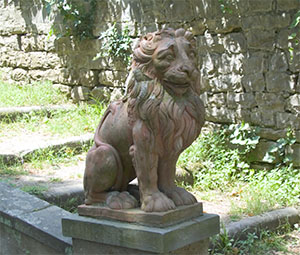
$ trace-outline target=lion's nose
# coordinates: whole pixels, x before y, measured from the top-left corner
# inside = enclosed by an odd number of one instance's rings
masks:
[[[193,69],[191,65],[185,63],[181,65],[179,69],[181,72],[185,72],[186,73],[190,76],[191,74]]]

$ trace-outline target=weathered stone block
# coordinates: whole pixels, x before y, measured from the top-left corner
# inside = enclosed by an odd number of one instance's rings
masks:
[[[291,16],[286,13],[278,14],[271,13],[273,14],[267,14],[251,16],[242,17],[242,26],[243,30],[248,31],[253,29],[257,29],[266,30],[266,29],[271,30],[277,28],[283,28],[289,26],[291,21],[290,22],[290,17]]]
[[[293,92],[295,89],[295,84],[292,78],[293,77],[288,74],[283,72],[277,72],[271,71],[266,73],[266,87],[268,92],[283,92],[281,91],[289,92]]]
[[[291,71],[294,72],[299,72],[300,70],[300,48],[298,47],[293,50],[293,57],[291,61],[290,68]]]
[[[268,65],[266,60],[267,56],[265,53],[261,52],[254,52],[249,54],[251,55],[246,57],[243,60],[243,65],[244,73],[246,74],[250,74],[254,73],[254,74],[266,72]]]
[[[261,128],[259,134],[262,139],[270,140],[275,141],[286,136],[286,130],[276,130],[269,128]]]
[[[256,93],[255,98],[256,101],[259,107],[262,111],[267,111],[265,112],[274,111],[283,112],[284,110],[284,99],[282,96],[282,95],[275,93]]]
[[[80,79],[80,84],[87,87],[93,87],[97,85],[98,83],[98,74],[99,72],[91,70],[84,68],[82,70],[81,68],[79,73]]]
[[[225,92],[230,91],[241,92],[242,90],[241,80],[241,76],[233,73],[232,74],[224,75],[220,75],[219,77],[210,79],[209,81],[209,85],[211,89],[212,92]]]
[[[255,108],[251,110],[250,117],[251,121],[248,123],[250,123],[257,126],[262,126],[262,122],[261,118],[262,120],[261,111],[257,108]]]
[[[216,70],[218,67],[220,63],[220,55],[215,53],[206,53],[202,58],[202,64],[201,71],[205,73],[206,75],[210,75],[216,72]]]
[[[83,204],[78,206],[78,214],[81,216],[86,216],[102,220],[110,220],[115,221],[115,220],[128,223],[132,223],[144,226],[155,227],[162,228],[174,225],[196,218],[203,215],[203,204],[201,202],[190,205],[186,205],[178,207],[174,210],[171,210],[163,212],[155,212],[154,214],[142,211],[140,208],[135,208],[128,210],[118,210],[112,209],[104,205],[87,205]]]
[[[28,253],[33,254],[64,254],[69,250],[71,250],[71,239],[62,236],[61,229],[61,217],[68,217],[71,213],[65,211],[44,201],[1,182],[0,185],[0,223],[1,245],[1,254],[24,254]]]
[[[48,38],[44,35],[32,34],[27,34],[25,35],[20,37],[20,42],[22,50],[26,51],[24,52],[39,51],[46,51],[47,49],[46,45],[47,45]]]
[[[300,129],[300,117],[295,116],[295,114],[289,113],[284,112],[284,113],[279,112],[277,113],[276,114],[276,127],[279,129],[292,127],[296,129],[296,130]]]
[[[271,141],[265,141],[261,140],[254,150],[249,154],[248,159],[252,162],[260,162],[271,163],[264,160],[263,160],[266,154],[276,143]],[[278,159],[276,158],[272,163],[278,163]]]
[[[247,123],[251,123],[251,111],[249,109],[245,109],[239,108],[236,110],[236,121],[243,121]]]
[[[31,64],[31,60],[28,54],[24,53],[20,51],[16,52],[12,52],[13,56],[11,58],[10,56],[10,61],[9,65],[13,67],[28,68],[29,68],[30,64]]]
[[[59,77],[60,71],[56,69],[49,69],[47,70],[29,70],[28,73],[29,76],[32,80],[36,81],[49,80],[49,81],[58,83],[59,81]]]
[[[79,85],[80,83],[79,71],[77,69],[71,68],[62,68],[64,69],[60,69],[59,83],[66,84],[75,85]]]
[[[246,39],[244,35],[241,33],[233,33],[229,34],[224,37],[224,46],[226,50],[232,53],[241,53],[246,51],[247,47]]]
[[[272,111],[267,112],[265,111],[261,111],[261,125],[264,127],[275,127],[276,122],[275,124],[274,112]]]
[[[27,71],[23,69],[19,68],[17,68],[12,71],[12,75],[11,76],[13,80],[18,81],[24,81],[28,80],[27,73]]]
[[[298,10],[300,8],[300,4],[298,0],[277,0],[277,9],[280,11],[294,10],[296,9]]]
[[[39,69],[48,68],[49,66],[48,62],[47,53],[45,52],[30,52],[26,54],[30,60],[30,65],[27,67],[30,69]]]
[[[12,50],[16,51],[20,50],[20,46],[18,42],[18,35],[13,35],[9,36],[0,36],[0,45],[2,49],[2,50],[7,51]]]
[[[116,221],[100,220],[85,217],[75,216],[67,217],[62,221],[63,227],[63,234],[66,236],[71,236],[73,240],[75,254],[79,254],[89,249],[90,244],[93,246],[98,245],[98,251],[103,254],[108,254],[105,245],[109,245],[112,254],[128,253],[143,254],[148,254],[155,253],[164,254],[173,251],[177,254],[188,254],[182,251],[178,253],[176,251],[187,246],[205,239],[219,232],[219,221],[218,216],[214,215],[204,214],[204,215],[185,222],[162,228],[143,226]],[[203,251],[207,255],[207,251],[204,251],[198,245],[198,249]],[[81,245],[75,244],[79,240]],[[120,249],[120,247],[124,248],[123,253]],[[89,241],[84,243],[84,240]]]
[[[293,164],[295,167],[299,167],[300,165],[300,144],[294,144],[292,147],[291,152],[292,156],[292,160]]]
[[[57,38],[54,43],[55,49],[55,51],[59,54],[66,54],[71,52],[74,51],[75,46],[73,41],[72,38],[68,37],[59,37],[61,38]]]
[[[74,87],[71,91],[71,96],[73,100],[77,102],[80,101],[88,100],[89,99],[90,89],[86,87],[81,86],[78,86]]]
[[[271,57],[270,62],[270,70],[274,71],[278,71],[282,72],[287,71],[288,67],[288,63],[287,58],[285,53],[281,51],[278,51]]]
[[[206,120],[209,121],[220,123],[234,123],[235,121],[235,111],[233,110],[222,107],[222,108],[213,107],[210,107],[206,108]]]
[[[47,63],[43,64],[48,68],[57,68],[61,66],[61,62],[60,58],[57,54],[53,53],[47,53],[46,55],[46,59]]]
[[[126,79],[126,75],[128,75],[124,72],[118,71],[113,71],[107,70],[105,71],[101,71],[99,74],[99,82],[101,85],[112,86],[123,86]]]
[[[71,89],[73,89],[69,86],[61,84],[53,84],[53,87],[59,89],[63,94],[64,92],[67,96],[71,96]]]
[[[281,49],[288,49],[288,42],[289,42],[288,38],[291,34],[291,33],[290,29],[283,29],[279,31],[277,38],[277,42],[276,46]]]
[[[292,96],[287,99],[287,104],[286,109],[293,113],[294,113],[300,117],[300,94],[296,94]]]
[[[142,23],[151,23],[155,21],[160,22],[166,22],[166,15],[164,15],[164,11],[165,9],[162,4],[164,4],[160,1],[150,0],[143,0],[139,2],[143,11],[142,16],[141,14]],[[150,31],[154,31],[156,30],[152,30]]]
[[[249,7],[251,11],[256,12],[261,12],[259,11],[267,12],[272,10],[273,1],[272,3],[272,1],[260,0],[249,0]]]
[[[226,97],[224,93],[218,93],[208,98],[208,101],[210,105],[214,105],[218,107],[220,107],[224,105],[226,105]]]
[[[165,12],[166,16],[166,20],[169,22],[176,22],[192,20],[196,17],[195,16],[194,10],[191,4],[191,1],[173,0],[167,0],[163,2],[162,6],[163,10],[167,10],[169,11]]]
[[[243,76],[242,80],[242,84],[246,91],[247,92],[260,92],[265,90],[265,82],[264,77],[262,73],[255,73],[251,74]]]
[[[4,35],[17,34],[23,34],[27,32],[26,29],[26,23],[24,19],[20,10],[21,9],[16,8],[12,5],[8,5],[4,7],[6,8],[0,9],[0,25],[1,23],[0,30],[0,34]]]
[[[110,99],[111,89],[107,87],[96,87],[92,89],[91,94],[92,99],[99,101],[103,101],[108,102]]]
[[[248,45],[249,48],[252,49],[269,50],[269,51],[273,50],[275,42],[275,31],[271,30],[269,31],[265,30],[253,29],[246,33],[246,34]]]
[[[227,95],[228,106],[231,108],[235,108],[238,104],[239,105],[243,108],[251,108],[256,106],[256,102],[252,93],[236,93],[228,92]]]
[[[224,15],[220,16],[214,17],[212,19],[208,19],[206,23],[207,24],[207,28],[211,31],[215,31],[217,33],[228,33],[234,31],[236,28],[236,30],[240,29],[241,25],[241,19],[237,16],[232,15],[228,15],[222,16]]]
[[[206,29],[205,24],[205,19],[203,18],[198,18],[190,22],[190,27],[191,31],[195,36],[199,35],[203,35]]]
[[[210,33],[206,31],[204,35],[199,37],[198,46],[200,50],[202,49],[202,48],[206,50],[210,53],[211,52],[220,53],[224,53],[225,49],[223,43],[223,38],[217,35],[214,35],[214,36]],[[201,54],[203,52],[200,52],[200,53]]]
[[[233,72],[237,73],[241,73],[242,71],[242,60],[244,57],[244,55],[242,54],[236,54],[230,55],[226,54],[222,54],[221,56],[220,63],[218,67],[218,72],[222,74],[229,74]]]

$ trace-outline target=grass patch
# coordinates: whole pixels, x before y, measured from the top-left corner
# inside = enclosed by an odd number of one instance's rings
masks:
[[[77,197],[73,197],[73,198],[68,199],[65,203],[58,205],[65,210],[70,212],[73,213],[77,213],[78,209],[77,208],[80,203],[79,202]]]
[[[58,90],[59,89],[54,88],[51,82],[41,82],[33,84],[19,85],[15,84],[11,84],[1,81],[0,82],[1,89],[0,98],[0,107],[19,106],[43,105],[60,104],[67,103],[67,99],[65,95]]]
[[[12,165],[7,165],[1,157],[0,160],[0,176],[11,176],[26,175],[29,173],[26,171],[21,163],[16,163]]]
[[[83,153],[87,152],[90,148],[92,143],[92,140],[91,143],[80,146],[82,147],[74,148],[64,147],[58,150],[49,149],[47,150],[40,150],[30,155],[25,159],[27,168],[36,169],[40,169],[40,170],[59,165],[63,165],[68,166],[72,165],[76,163],[80,160],[82,160],[82,153]]]
[[[49,115],[46,113],[33,113],[24,115],[21,117],[17,117],[14,122],[4,121],[0,122],[0,137],[6,137],[10,135],[14,136],[20,133],[32,133],[37,132],[41,134],[50,135],[57,135],[61,137],[72,136],[84,134],[90,132],[94,132],[104,112],[106,107],[102,103],[91,105],[84,103],[80,103],[76,108],[72,109],[67,112],[63,111],[54,111]]]
[[[227,234],[226,230],[224,230],[223,234],[220,234],[211,239],[213,248],[209,252],[210,255],[246,255],[253,254],[257,255],[274,254],[299,254],[298,252],[294,253],[290,251],[291,241],[299,245],[299,237],[300,233],[299,228],[292,228],[287,222],[274,231],[262,230],[257,233],[248,233],[245,240],[238,240],[230,239]]]
[[[37,196],[41,198],[43,197],[43,192],[47,191],[48,189],[48,188],[44,186],[32,185],[26,185],[22,187],[21,186],[21,190],[30,194],[33,195]]]
[[[194,183],[192,187],[189,186],[188,189],[197,192],[209,193],[210,190],[232,195],[231,217],[238,219],[245,215],[250,216],[256,215],[278,208],[288,206],[300,206],[300,171],[290,166],[281,166],[268,171],[251,169],[245,153],[241,153],[240,149],[230,145],[230,136],[227,129],[222,130],[201,135],[180,157],[178,161],[178,167],[184,168],[192,172],[194,177]]]

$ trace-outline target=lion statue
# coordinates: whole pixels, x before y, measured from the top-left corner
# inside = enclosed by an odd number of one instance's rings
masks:
[[[127,94],[122,100],[111,103],[105,113],[95,133],[94,144],[87,154],[84,178],[85,204],[102,203],[113,209],[126,209],[138,207],[139,202],[143,211],[150,212],[160,212],[174,209],[178,206],[193,204],[197,202],[196,198],[184,189],[176,186],[175,181],[176,162],[179,156],[198,136],[204,123],[204,106],[199,97],[200,91],[200,76],[196,63],[195,40],[191,32],[180,29],[175,30],[169,28],[143,36],[133,53],[132,69],[127,79]],[[128,192],[128,184],[137,177],[140,202]]]

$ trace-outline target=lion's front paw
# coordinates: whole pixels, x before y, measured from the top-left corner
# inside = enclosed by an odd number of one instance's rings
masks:
[[[173,200],[176,206],[189,205],[196,203],[197,203],[197,199],[189,192],[182,188],[178,187],[175,187],[170,189],[164,190],[164,192],[167,196]]]
[[[176,208],[174,202],[167,197],[167,196],[160,192],[155,192],[150,195],[146,195],[143,200],[142,203],[141,209],[144,211],[149,212],[161,212],[175,209]]]
[[[123,209],[127,209],[136,208],[138,205],[138,203],[136,199],[126,191],[122,192],[114,191],[116,192],[110,192],[107,196],[106,200],[106,204],[112,209],[120,210]]]

